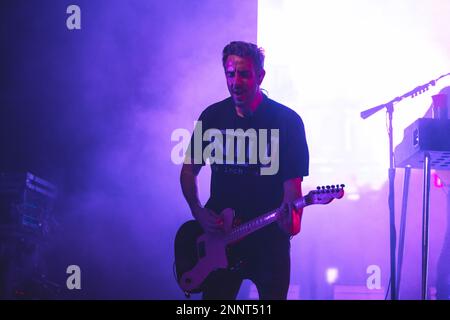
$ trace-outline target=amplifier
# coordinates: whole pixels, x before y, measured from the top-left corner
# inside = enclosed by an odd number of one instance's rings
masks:
[[[0,173],[0,224],[5,230],[5,227],[17,227],[24,231],[29,231],[43,235],[48,231],[48,223],[52,213],[57,193],[56,187],[51,183],[28,172],[24,173]]]

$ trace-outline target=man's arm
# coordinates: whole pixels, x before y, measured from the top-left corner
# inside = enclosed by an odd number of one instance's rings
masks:
[[[180,181],[183,194],[193,214],[197,211],[202,207],[199,199],[198,192],[198,184],[197,177],[201,169],[201,165],[189,164],[183,164],[180,176]]]
[[[303,196],[301,186],[302,180],[301,176],[296,178],[290,179],[284,182],[283,186],[284,190],[284,195],[282,207],[286,212],[284,213],[283,217],[280,221],[279,225],[285,232],[292,236],[293,236],[299,233],[301,228],[301,221],[303,210],[303,208],[296,210],[292,203],[294,201]]]
[[[216,232],[222,229],[219,217],[213,211],[203,207],[201,204],[198,194],[198,184],[197,177],[201,169],[201,165],[189,164],[184,163],[181,171],[180,178],[180,182],[183,194],[191,210],[193,216],[200,224],[206,232]]]

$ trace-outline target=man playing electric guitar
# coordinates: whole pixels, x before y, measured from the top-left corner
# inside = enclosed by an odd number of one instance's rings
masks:
[[[293,110],[268,98],[261,90],[260,86],[265,76],[263,51],[254,44],[243,42],[233,42],[224,47],[222,61],[230,97],[206,108],[202,113],[197,123],[180,177],[182,190],[193,215],[205,233],[211,235],[225,233],[224,227],[229,225],[219,213],[228,208],[233,208],[236,219],[243,223],[282,206],[284,214],[278,221],[249,235],[232,246],[231,256],[236,258],[237,267],[216,270],[209,275],[202,285],[203,299],[235,299],[239,291],[243,279],[250,279],[256,286],[260,299],[286,299],[290,280],[290,237],[299,233],[302,213],[302,207],[295,208],[291,203],[302,196],[302,178],[308,175],[309,163],[309,156],[304,127],[302,120]],[[199,202],[197,176],[207,159],[211,162],[211,179],[210,198],[204,206]]]

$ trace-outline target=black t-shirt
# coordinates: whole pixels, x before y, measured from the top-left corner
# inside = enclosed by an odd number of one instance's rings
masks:
[[[233,101],[229,98],[214,104],[205,109],[199,118],[196,129],[202,136],[192,137],[188,152],[193,160],[196,146],[202,145],[201,149],[197,147],[197,163],[205,164],[204,156],[212,155],[215,163],[211,163],[211,179],[210,198],[205,206],[219,213],[225,208],[233,208],[238,218],[243,221],[247,221],[260,215],[278,208],[281,204],[283,199],[283,182],[293,178],[307,176],[309,168],[309,155],[303,122],[297,113],[285,106],[270,99],[264,95],[262,102],[251,116],[241,117],[237,115]],[[213,138],[207,134],[212,133]]]

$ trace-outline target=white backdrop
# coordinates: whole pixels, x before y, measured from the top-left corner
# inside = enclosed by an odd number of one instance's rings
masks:
[[[311,155],[310,176],[305,179],[305,191],[319,184],[345,183],[347,187],[346,198],[335,202],[325,208],[317,206],[307,208],[303,217],[302,232],[292,242],[293,264],[291,298],[324,299],[330,298],[330,289],[326,283],[326,270],[333,267],[338,274],[338,284],[366,287],[367,267],[373,265],[380,266],[382,279],[381,298],[389,280],[389,216],[387,203],[388,139],[386,127],[386,114],[384,110],[365,120],[360,117],[360,112],[391,100],[450,71],[450,0],[339,0],[258,0],[258,44],[266,50],[266,77],[263,84],[270,97],[283,103],[297,111],[304,120]],[[413,169],[406,233],[405,258],[403,272],[401,298],[410,299],[420,298],[421,214],[421,172]],[[402,140],[404,128],[425,114],[431,103],[431,96],[450,84],[449,76],[442,79],[428,91],[413,99],[408,98],[395,105],[394,120],[394,147]],[[446,225],[445,204],[442,190],[434,188],[431,193],[430,286],[435,286],[436,261],[440,253]],[[398,233],[400,212],[403,170],[397,170],[396,183],[396,219]]]
[[[301,0],[259,0],[258,15],[258,44],[266,49],[266,78],[263,84],[272,98],[279,100],[297,111],[304,120],[311,152],[311,179],[304,182],[314,184],[330,181],[346,181],[352,193],[357,193],[359,188],[365,186],[376,189],[387,179],[388,157],[388,143],[385,112],[381,111],[367,120],[362,120],[359,115],[361,111],[386,102],[450,71],[450,1],[446,0],[342,0],[338,1],[330,0],[309,1]],[[431,96],[450,83],[450,77],[445,77],[427,92],[416,98],[404,100],[396,105],[394,116],[394,144],[398,144],[403,137],[403,129],[425,113],[431,102]]]

